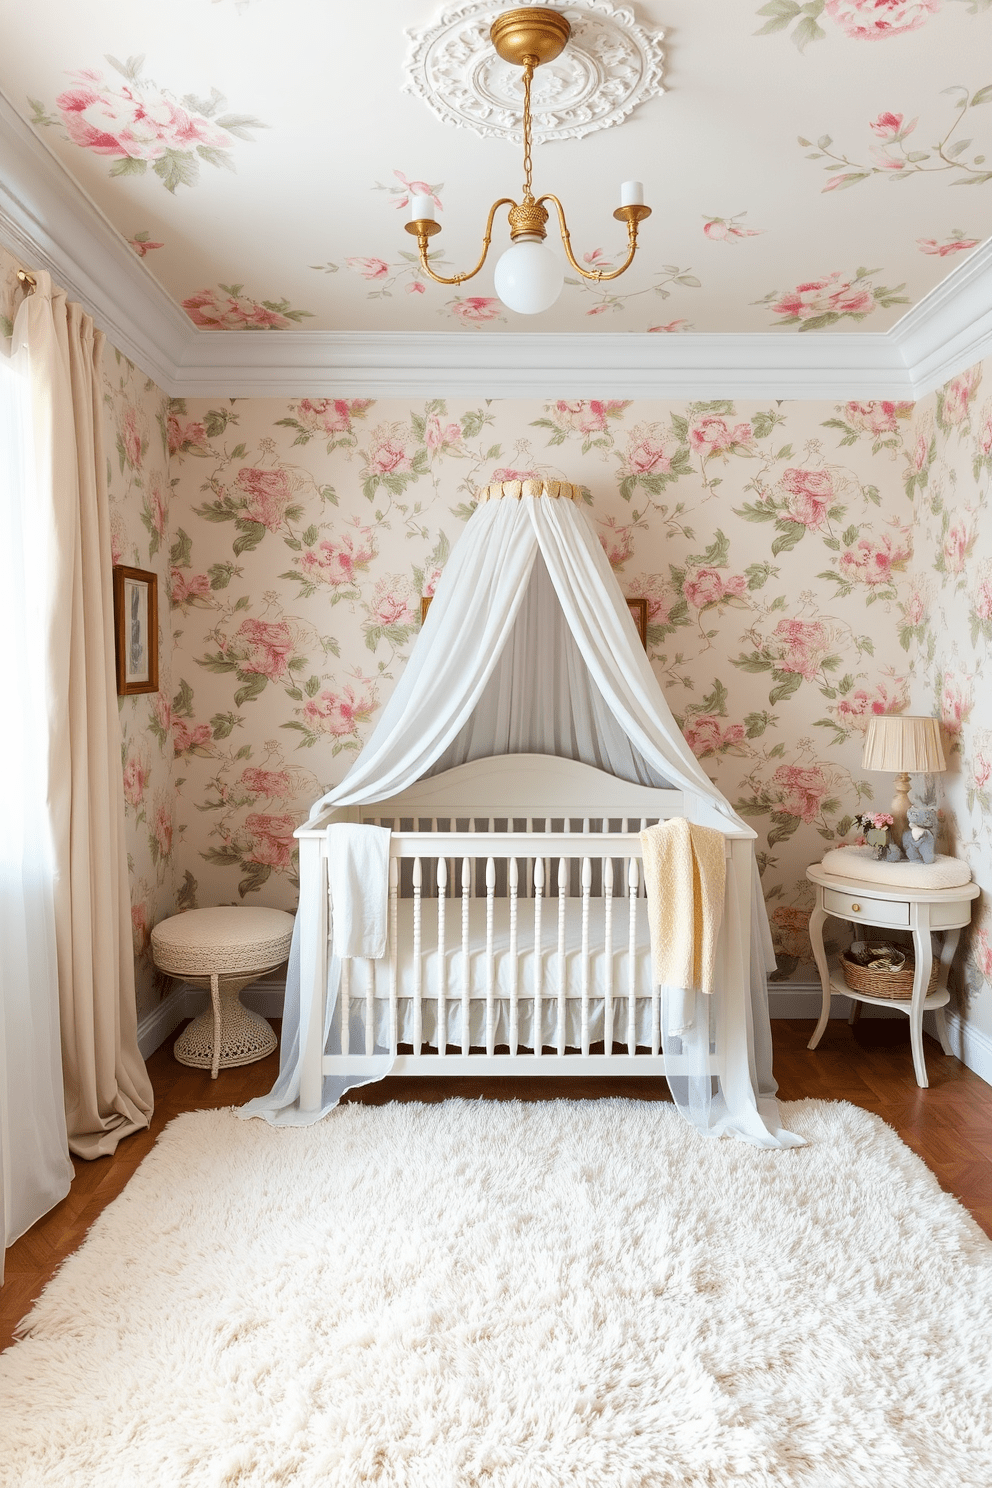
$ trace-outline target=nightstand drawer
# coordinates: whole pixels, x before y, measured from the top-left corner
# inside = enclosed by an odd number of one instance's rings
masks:
[[[909,903],[877,899],[867,896],[823,888],[823,907],[829,913],[843,918],[860,920],[870,924],[889,926],[909,926]]]

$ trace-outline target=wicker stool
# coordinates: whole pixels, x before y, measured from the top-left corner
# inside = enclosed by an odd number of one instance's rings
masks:
[[[282,964],[288,956],[294,925],[292,914],[265,908],[219,907],[193,910],[161,921],[151,932],[152,955],[157,968],[193,986],[211,988],[211,1007],[198,1016],[177,1039],[173,1050],[179,1063],[210,1070],[214,1079],[220,1069],[244,1065],[265,1057],[275,1049],[278,1041],[269,1023],[260,1015],[242,1006],[238,994],[248,984]]]

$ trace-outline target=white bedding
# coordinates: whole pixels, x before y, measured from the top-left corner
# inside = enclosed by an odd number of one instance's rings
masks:
[[[389,1046],[390,954],[376,962],[357,960],[352,963],[349,1024],[352,1049],[364,1048],[364,1020],[370,973],[374,975],[376,1043]],[[469,928],[470,1043],[476,1047],[486,1043],[486,902],[479,899],[470,901]],[[582,904],[580,899],[565,900],[566,1040],[569,1047],[580,1046],[582,1019]],[[533,1047],[534,1013],[534,901],[520,899],[517,912],[518,970],[518,1043]],[[456,899],[447,902],[445,946],[445,976],[447,1043],[462,1045],[462,946],[461,901]],[[544,1045],[557,1044],[558,1006],[558,899],[543,901],[541,945],[543,958],[541,1027]],[[603,899],[591,900],[589,940],[589,1038],[593,1043],[603,1038],[607,975]],[[512,964],[509,953],[509,902],[503,898],[494,903],[495,1043],[509,1043]],[[629,899],[613,899],[612,974],[615,1042],[626,1042],[628,1029]],[[413,1036],[413,902],[401,899],[398,906],[397,1014],[399,1043],[411,1043]],[[438,967],[436,899],[422,902],[422,1040],[436,1046]],[[637,1043],[651,1045],[653,1021],[650,944],[645,900],[636,900],[635,1019]]]

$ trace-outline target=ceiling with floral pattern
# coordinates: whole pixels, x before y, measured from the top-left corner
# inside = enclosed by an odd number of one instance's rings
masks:
[[[402,0],[353,5],[314,0],[173,0],[169,6],[110,0],[37,0],[5,17],[0,88],[197,327],[271,331],[603,330],[640,332],[885,331],[968,258],[992,232],[992,0],[646,0],[630,7],[639,26],[664,30],[664,93],[642,102],[619,127],[535,147],[535,188],[563,198],[577,254],[591,267],[607,266],[620,254],[625,232],[612,218],[622,180],[640,178],[652,210],[633,269],[612,284],[581,283],[569,275],[559,303],[539,317],[516,316],[494,297],[492,268],[507,239],[498,225],[489,264],[466,285],[447,289],[425,279],[403,227],[411,190],[433,195],[444,232],[432,240],[439,272],[451,275],[475,262],[490,201],[520,192],[520,147],[446,124],[404,87],[409,27],[421,30],[442,14],[439,6]],[[609,12],[611,0],[582,0]]]

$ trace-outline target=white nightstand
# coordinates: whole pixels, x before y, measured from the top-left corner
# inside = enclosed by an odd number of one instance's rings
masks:
[[[817,1047],[829,1020],[831,991],[852,999],[851,1022],[855,1021],[861,1002],[897,1008],[909,1016],[914,1069],[918,1086],[926,1088],[928,1084],[923,1048],[922,1023],[924,1011],[935,1010],[938,1035],[944,1052],[950,1054],[943,1009],[949,999],[947,977],[962,929],[970,922],[972,901],[980,895],[979,885],[973,882],[949,889],[919,889],[840,877],[824,872],[819,863],[807,869],[807,877],[816,889],[816,904],[809,922],[809,932],[822,990],[822,1012],[808,1047],[811,1051]],[[849,920],[853,925],[910,930],[913,936],[915,963],[913,992],[910,1000],[879,999],[850,989],[836,961],[829,963],[823,947],[823,925],[828,916]],[[924,997],[933,966],[931,932],[943,932],[938,981],[933,992]]]

